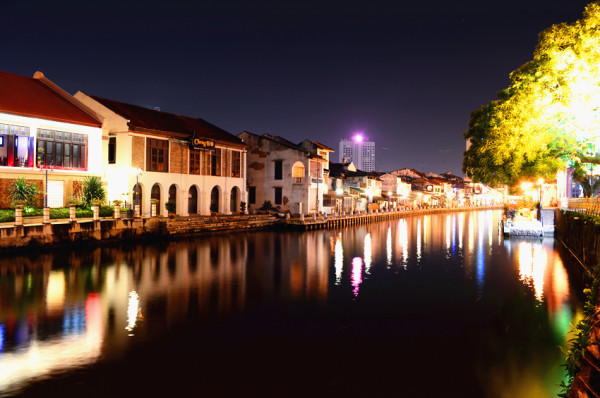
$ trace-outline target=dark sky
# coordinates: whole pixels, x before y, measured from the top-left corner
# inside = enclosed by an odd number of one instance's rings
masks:
[[[405,167],[438,173],[449,171],[462,176],[463,133],[467,128],[470,112],[495,98],[496,92],[507,86],[509,73],[531,58],[539,32],[553,24],[580,19],[587,1],[572,0],[468,1],[347,1],[343,2],[303,1],[243,1],[148,1],[134,3],[90,0],[77,2],[15,2],[3,5],[3,22],[0,30],[1,70],[30,77],[37,70],[72,94],[79,90],[94,95],[204,119],[236,135],[243,130],[279,135],[296,143],[306,138],[324,143],[337,151],[333,159],[337,161],[338,142],[360,130],[377,145],[376,167],[383,172]]]

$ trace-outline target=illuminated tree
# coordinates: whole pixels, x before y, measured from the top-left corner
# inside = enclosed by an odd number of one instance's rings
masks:
[[[600,2],[593,2],[586,7],[582,19],[570,24],[557,24],[542,32],[532,60],[526,63],[510,74],[510,86],[498,94],[499,99],[491,102],[472,112],[468,131],[463,135],[472,144],[465,154],[463,169],[474,181],[492,185],[504,184],[513,185],[521,178],[550,177],[561,167],[570,167],[574,169],[574,178],[582,183],[587,194],[595,189],[591,181],[595,165],[600,164],[599,128],[600,124]]]

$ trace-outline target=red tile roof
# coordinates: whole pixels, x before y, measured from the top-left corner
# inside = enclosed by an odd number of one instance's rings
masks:
[[[50,120],[101,127],[101,122],[78,106],[78,101],[47,79],[39,72],[32,78],[0,71],[0,112],[40,118]]]
[[[246,145],[237,137],[228,132],[201,119],[193,118],[151,109],[131,104],[124,103],[95,96],[88,95],[93,99],[100,103],[114,112],[128,120],[129,128],[133,131],[145,132],[149,131],[157,134],[182,138],[191,138],[195,135],[196,138],[203,138],[234,145],[246,147]]]

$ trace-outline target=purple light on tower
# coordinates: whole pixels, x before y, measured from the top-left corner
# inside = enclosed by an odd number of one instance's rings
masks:
[[[362,142],[363,140],[363,135],[360,133],[356,133],[358,134],[355,134],[353,138],[355,142]]]

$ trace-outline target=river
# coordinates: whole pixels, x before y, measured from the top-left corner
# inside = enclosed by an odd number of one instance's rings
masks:
[[[0,395],[29,397],[186,396],[350,396],[354,395],[416,397],[554,397],[564,376],[562,348],[568,339],[569,324],[581,318],[580,283],[566,272],[572,262],[554,239],[504,239],[499,228],[500,212],[493,210],[417,216],[340,229],[303,232],[262,232],[229,234],[172,242],[67,251],[63,250],[0,258]]]

